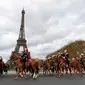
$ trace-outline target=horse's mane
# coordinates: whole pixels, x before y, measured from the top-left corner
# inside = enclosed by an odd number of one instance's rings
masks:
[[[15,53],[13,54],[17,57],[15,58],[21,58],[21,56],[20,56]]]

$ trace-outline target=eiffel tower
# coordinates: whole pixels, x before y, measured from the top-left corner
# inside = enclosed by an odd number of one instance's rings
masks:
[[[27,42],[25,38],[25,34],[24,21],[25,10],[23,9],[21,13],[22,15],[21,20],[21,24],[20,28],[19,37],[17,41],[17,42],[14,52],[19,55],[21,56],[23,52],[25,49],[26,48],[28,50],[26,42]]]

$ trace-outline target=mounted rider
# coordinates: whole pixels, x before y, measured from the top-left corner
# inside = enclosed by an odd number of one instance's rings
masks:
[[[64,49],[64,52],[62,54],[63,57],[65,57],[67,66],[68,68],[70,63],[69,57],[69,54],[67,50],[68,49]]]
[[[29,59],[31,59],[30,55],[30,51],[29,53],[27,48],[26,47],[24,53],[23,51],[22,59],[23,65],[23,69],[25,69],[25,64],[28,60],[29,62]]]
[[[82,53],[81,53],[79,58],[84,68],[85,71],[84,59],[83,56],[85,55]]]

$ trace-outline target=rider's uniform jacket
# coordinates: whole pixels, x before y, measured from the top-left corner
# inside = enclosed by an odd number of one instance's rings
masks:
[[[80,58],[79,58],[82,64],[84,63],[83,57],[80,55]]]
[[[26,62],[28,59],[28,54],[26,53],[24,53],[22,57],[23,57],[23,61]]]
[[[64,52],[64,53],[61,54],[62,56],[66,58],[66,60],[69,60],[69,54]]]

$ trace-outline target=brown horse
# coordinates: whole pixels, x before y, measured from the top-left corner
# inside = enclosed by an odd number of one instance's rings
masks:
[[[16,65],[17,70],[17,74],[15,79],[16,79],[20,76],[21,77],[23,77],[23,67],[22,69],[23,66],[21,62],[22,58],[14,53],[13,51],[10,58],[10,59],[14,61]]]
[[[43,74],[49,74],[50,72],[50,68],[51,68],[50,64],[49,59],[45,60],[44,60],[42,64],[43,70]]]
[[[3,75],[3,72],[7,73],[8,69],[8,64],[4,63],[2,58],[1,60],[0,58],[0,75]]]
[[[31,73],[32,71],[33,77],[33,78],[37,78],[39,74],[40,66],[40,61],[37,57],[37,59],[32,58],[27,61],[25,66],[27,66],[25,67],[29,69],[30,68],[32,69]]]
[[[54,61],[55,59],[55,65],[56,75],[60,75],[61,74],[60,67],[60,61],[59,57],[55,57]]]
[[[31,58],[33,59],[29,59],[25,64],[26,69],[27,69],[31,72],[32,72],[33,76],[33,78],[37,78],[38,76],[39,71],[40,67],[40,61],[41,60],[37,59]],[[21,56],[17,56],[14,52],[13,54],[12,52],[11,59],[14,59],[16,63],[17,69],[18,70],[19,69],[18,73],[19,75],[19,70],[23,76],[23,70],[24,72],[23,67],[23,65],[21,61],[22,61],[22,60]],[[30,71],[30,67],[31,69],[32,71]]]
[[[0,61],[0,75],[3,75],[3,61]]]
[[[6,75],[9,69],[9,65],[8,64],[3,62],[3,70],[5,73]]]
[[[82,65],[80,60],[78,59],[72,58],[72,60],[70,62],[70,68],[73,70],[74,74],[75,76],[78,71],[79,73],[79,75],[82,76]]]
[[[59,57],[59,62],[60,62],[60,72],[62,74],[62,70],[63,72],[66,71],[66,59],[64,57]],[[64,73],[63,73],[64,74]]]
[[[65,76],[64,71],[67,73],[66,63],[66,59],[64,57],[60,56],[61,57],[55,57],[54,61],[55,60],[56,73],[60,78],[60,75],[64,74]],[[63,72],[63,73],[62,74],[62,72]]]

